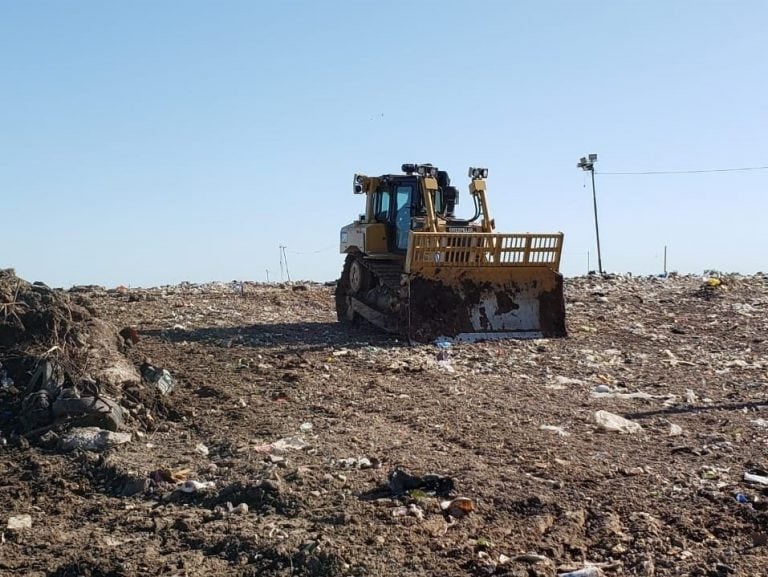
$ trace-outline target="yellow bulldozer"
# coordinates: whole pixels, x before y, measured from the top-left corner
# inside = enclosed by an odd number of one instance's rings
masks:
[[[466,341],[514,338],[544,338],[566,336],[563,277],[559,272],[563,234],[504,234],[495,232],[495,223],[490,214],[486,190],[487,168],[469,168],[469,192],[474,205],[474,215],[469,218],[457,218],[454,211],[460,197],[458,189],[450,184],[448,173],[430,164],[402,164],[402,174],[389,174],[373,177],[355,173],[353,184],[354,193],[367,195],[365,213],[340,231],[340,252],[347,255],[335,295],[338,320],[349,324],[363,319],[386,331],[399,334],[411,340],[424,342],[443,337]]]

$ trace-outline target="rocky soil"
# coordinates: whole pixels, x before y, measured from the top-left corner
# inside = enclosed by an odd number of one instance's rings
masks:
[[[64,292],[26,283],[4,270],[0,282],[0,575],[116,577],[139,575],[188,576],[317,576],[464,575],[553,576],[579,570],[577,575],[718,576],[766,574],[768,552],[768,279],[761,275],[703,283],[701,277],[567,279],[567,339],[411,346],[365,328],[346,329],[335,322],[333,288],[319,285],[272,286],[244,283],[175,286],[150,289],[80,287]]]

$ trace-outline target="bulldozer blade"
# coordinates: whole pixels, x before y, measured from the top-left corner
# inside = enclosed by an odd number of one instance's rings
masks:
[[[563,279],[558,271],[563,235],[508,234],[412,233],[407,260],[408,286],[407,325],[410,338],[419,341],[427,341],[439,336],[453,337],[462,340],[485,340],[507,338],[546,338],[566,336]]]
[[[437,276],[427,277],[422,272],[409,279],[408,319],[409,335],[415,341],[428,341],[440,336],[450,337],[462,341],[566,337],[563,283],[561,275],[543,267],[520,268],[454,270],[436,269]]]

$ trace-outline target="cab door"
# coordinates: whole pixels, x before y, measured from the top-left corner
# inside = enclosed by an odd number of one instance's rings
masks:
[[[400,253],[405,253],[408,247],[409,231],[411,230],[413,213],[415,183],[403,182],[393,183],[392,190],[393,214],[394,218],[393,251]]]

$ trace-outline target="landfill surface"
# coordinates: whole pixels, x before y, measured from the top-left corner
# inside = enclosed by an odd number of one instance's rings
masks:
[[[765,575],[768,559],[768,283],[766,276],[581,277],[565,280],[568,338],[459,344],[445,340],[414,346],[364,326],[346,327],[336,323],[332,287],[318,284],[192,283],[148,289],[88,286],[62,291],[18,279],[11,270],[0,273],[0,575],[73,577],[174,576],[429,576],[504,575],[517,577],[654,575],[727,576]]]

